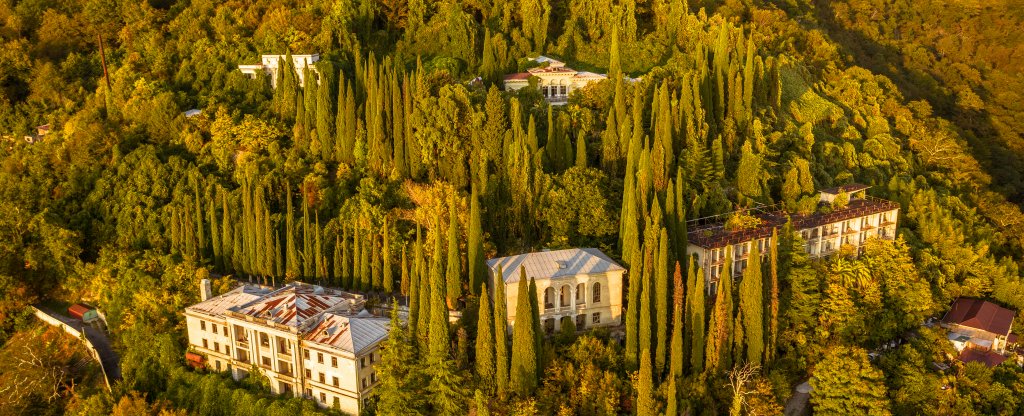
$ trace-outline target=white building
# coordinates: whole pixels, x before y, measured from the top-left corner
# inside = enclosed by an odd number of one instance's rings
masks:
[[[504,77],[505,91],[514,91],[529,86],[529,80],[532,76],[537,78],[540,91],[547,101],[554,105],[561,105],[566,103],[571,92],[584,87],[591,83],[606,79],[605,75],[583,71],[579,71],[566,67],[564,63],[541,55],[533,60],[545,65],[529,69],[525,72],[510,74]]]
[[[614,326],[620,324],[622,307],[622,287],[624,268],[595,248],[578,248],[554,251],[545,251],[492,259],[487,261],[492,278],[496,275],[500,267],[505,288],[509,326],[514,323],[518,296],[518,284],[523,268],[528,278],[533,278],[537,286],[542,327],[548,332],[557,331],[561,319],[565,317],[573,318],[577,329],[604,326]]]
[[[186,308],[185,315],[191,352],[190,361],[216,371],[230,371],[235,380],[243,378],[251,371],[259,371],[269,379],[271,392],[315,399],[320,406],[333,407],[352,414],[359,414],[378,379],[373,367],[380,358],[379,345],[387,337],[389,319],[374,316],[363,309],[364,299],[359,295],[297,282],[276,290],[256,285],[243,285],[217,297],[210,297],[208,281],[204,281],[204,301]]]
[[[276,88],[277,75],[280,63],[287,61],[287,55],[261,55],[261,64],[249,65],[238,65],[239,70],[251,78],[255,78],[259,75],[270,76],[272,86]],[[308,68],[319,77],[319,73],[314,65],[315,62],[319,61],[319,54],[309,54],[307,55],[292,55],[292,65],[298,77],[299,87],[304,86],[305,82],[304,76],[304,69]]]
[[[697,264],[703,268],[709,293],[714,293],[720,274],[724,271],[726,255],[731,253],[733,277],[739,277],[746,267],[754,244],[758,244],[759,252],[763,255],[767,254],[773,230],[781,230],[787,220],[791,220],[795,232],[803,238],[805,251],[812,259],[830,255],[843,246],[853,247],[859,253],[870,238],[895,239],[899,207],[898,203],[868,196],[864,193],[869,187],[865,185],[851,184],[819,191],[819,211],[805,215],[796,213],[790,214],[780,210],[754,209],[744,211],[743,215],[756,218],[758,224],[754,227],[730,230],[725,223],[725,218],[736,213],[690,221],[688,225],[688,242],[687,255],[697,255]],[[841,195],[849,198],[848,203],[837,205],[832,203]]]

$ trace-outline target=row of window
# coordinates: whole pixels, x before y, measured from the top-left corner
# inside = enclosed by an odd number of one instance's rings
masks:
[[[555,291],[555,287],[549,287],[544,290],[544,308],[551,308],[555,307],[554,303]],[[560,290],[559,299],[559,303],[561,307],[570,306],[570,289],[568,285],[564,285]],[[575,295],[577,305],[585,305],[586,283],[579,283],[576,288]],[[600,282],[595,282],[592,286],[592,302],[596,304],[601,302],[602,295]]]
[[[215,323],[211,323],[211,328],[213,329],[209,332],[216,334],[218,333],[218,325]],[[207,329],[206,321],[200,320],[200,328],[202,331],[206,331]],[[226,325],[222,327],[224,336],[228,336],[228,329]]]

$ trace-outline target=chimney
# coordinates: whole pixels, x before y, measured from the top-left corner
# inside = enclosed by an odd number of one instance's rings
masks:
[[[212,285],[210,279],[201,279],[200,290],[201,301],[205,301],[213,297],[212,292]]]

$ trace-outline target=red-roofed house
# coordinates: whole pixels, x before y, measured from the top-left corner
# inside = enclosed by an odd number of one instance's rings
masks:
[[[964,363],[975,362],[981,363],[989,367],[993,367],[997,366],[1007,359],[1006,357],[998,353],[992,351],[979,348],[965,348],[956,359]]]
[[[958,298],[943,318],[942,325],[950,330],[949,338],[959,352],[972,346],[990,350],[1001,353],[1005,351],[1010,333],[1010,329],[1015,316],[1015,312],[984,300],[967,298]]]

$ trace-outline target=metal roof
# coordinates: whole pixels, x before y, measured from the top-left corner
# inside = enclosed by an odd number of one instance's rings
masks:
[[[367,316],[362,313],[355,315],[348,315],[337,313],[324,313],[319,323],[303,337],[307,341],[327,346],[354,354],[358,354],[376,344],[387,337],[390,322],[389,318]]]
[[[1008,334],[1013,320],[1015,316],[1015,312],[984,300],[967,298],[958,298],[943,318],[943,322],[966,326],[997,334],[1004,335]]]
[[[263,287],[258,285],[244,284],[230,291],[186,308],[188,310],[214,316],[221,317],[232,307],[240,306],[258,299],[271,292],[271,288]]]
[[[498,267],[501,266],[503,273],[503,280],[507,283],[519,282],[520,268],[525,268],[527,276],[536,279],[548,279],[580,275],[605,273],[611,271],[621,271],[625,269],[599,250],[595,248],[575,248],[562,250],[537,252],[492,259],[486,261],[493,273],[497,273]]]
[[[856,183],[848,184],[829,188],[821,189],[820,193],[828,194],[837,195],[842,192],[851,193],[862,191],[870,188],[870,186],[862,184]]]
[[[297,282],[293,282],[276,291],[258,299],[242,305],[230,308],[230,311],[274,322],[274,323],[293,327],[297,327],[307,320],[327,310],[327,309],[345,302],[361,300],[361,296],[337,290]]]

